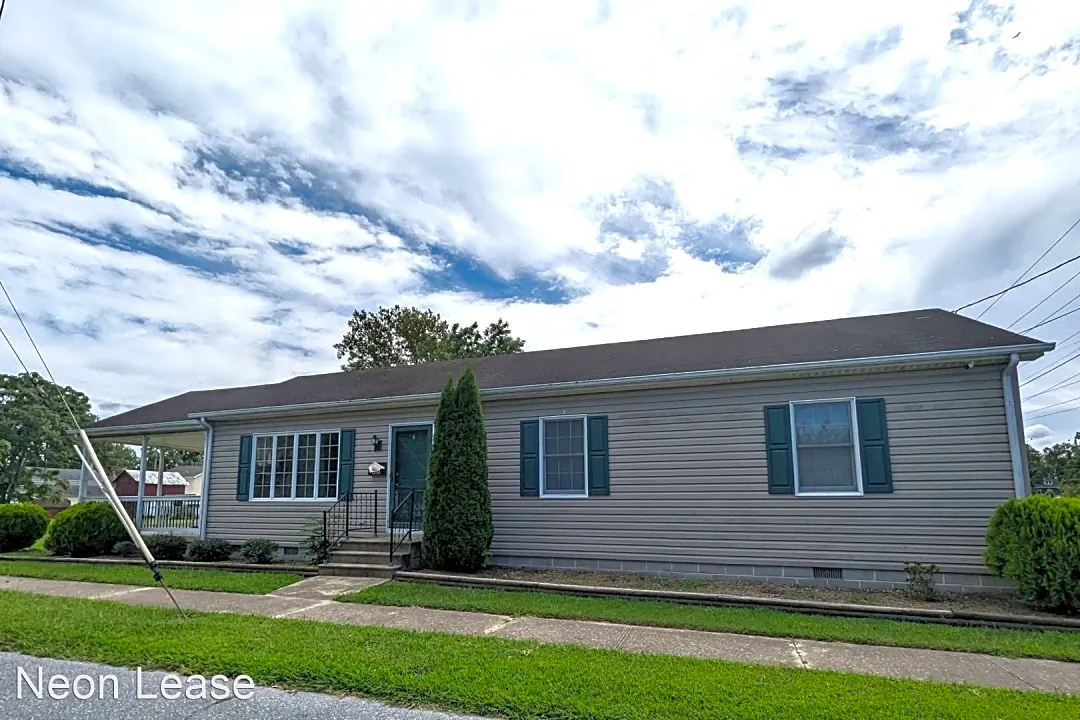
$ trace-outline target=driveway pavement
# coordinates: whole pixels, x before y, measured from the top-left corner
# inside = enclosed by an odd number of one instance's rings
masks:
[[[251,699],[165,699],[160,693],[163,672],[146,672],[141,675],[142,694],[157,696],[152,699],[138,699],[136,671],[96,664],[45,659],[10,653],[0,653],[0,717],[25,720],[130,720],[195,718],[213,720],[465,720],[465,717],[428,711],[394,708],[363,699],[307,693],[293,693],[271,688],[255,688]],[[47,684],[53,676],[63,676],[71,683],[78,675],[89,676],[96,684],[94,695],[84,701],[69,693],[65,699],[51,699]],[[76,687],[85,698],[90,688],[89,680],[79,680]],[[114,699],[112,680],[99,681],[102,675],[116,676]],[[22,683],[20,700],[19,667],[27,674]],[[192,681],[183,679],[185,689],[193,685]],[[58,681],[56,696],[64,694]],[[43,697],[39,700],[35,693],[39,688]],[[37,682],[40,668],[42,681]]]

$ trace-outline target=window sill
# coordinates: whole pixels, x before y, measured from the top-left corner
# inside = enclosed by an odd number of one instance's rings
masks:
[[[797,492],[794,494],[798,497],[862,497],[864,493],[860,491],[824,491],[822,492]]]
[[[326,497],[324,498],[249,498],[248,501],[258,503],[332,503],[337,502],[337,497]]]
[[[589,499],[589,494],[545,494],[547,493],[539,495],[540,499]]]

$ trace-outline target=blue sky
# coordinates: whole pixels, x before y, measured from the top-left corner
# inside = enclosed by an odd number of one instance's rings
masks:
[[[1011,283],[1080,213],[1080,7],[1051,3],[913,2],[882,8],[879,3],[706,3],[614,2],[261,3],[105,1],[69,2],[8,3],[0,31],[0,269],[61,381],[89,392],[99,413],[108,414],[189,389],[274,381],[338,368],[333,349],[353,309],[400,303],[433,308],[454,322],[508,320],[530,349],[754,326],[929,306],[952,308]],[[1012,293],[983,318],[1021,331],[1080,291],[1080,278],[1018,324],[1017,319],[1069,276],[1060,274]],[[1036,394],[1080,369],[1080,359],[1024,386],[1028,415],[1080,394],[1075,386]],[[1071,435],[1080,425],[1080,410],[1028,423],[1039,445]],[[1040,329],[1039,337],[1057,341],[1080,329],[1080,313]],[[1059,245],[1040,268],[1078,252],[1080,233]],[[1067,351],[1023,370],[1027,379],[1067,356]],[[15,371],[14,358],[0,355],[0,371]]]

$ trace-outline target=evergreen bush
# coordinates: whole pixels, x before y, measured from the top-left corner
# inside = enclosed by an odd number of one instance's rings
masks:
[[[232,547],[227,541],[220,539],[200,539],[191,542],[187,550],[187,559],[196,562],[221,562],[228,561],[232,554]]]
[[[1080,612],[1080,498],[1056,498],[1041,494],[1021,499],[1012,499],[1000,506],[991,519],[986,538],[985,562],[993,574],[1012,580],[1016,585],[1018,596],[1023,600],[1043,609],[1073,613]]]
[[[115,544],[111,552],[114,555],[127,558],[136,557],[140,555],[140,552],[134,542],[126,539]]]
[[[452,378],[447,379],[436,414],[434,443],[430,461],[425,499],[422,552],[426,566],[440,570],[474,572],[484,567],[493,536],[490,489],[488,483],[486,432],[479,392],[472,369],[467,369],[455,387]]]
[[[184,559],[188,549],[188,540],[180,535],[169,533],[167,534],[144,534],[144,542],[156,560],[176,561]]]
[[[102,502],[81,502],[60,511],[51,521],[45,541],[45,549],[54,554],[78,557],[87,557],[107,554],[119,542],[128,538],[122,522],[108,503]]]
[[[32,503],[13,503],[0,506],[0,552],[11,552],[28,548],[45,535],[49,522],[48,513],[39,505]]]
[[[247,562],[252,563],[264,564],[272,562],[278,547],[277,544],[269,540],[261,538],[252,538],[245,542],[240,549],[240,554]]]

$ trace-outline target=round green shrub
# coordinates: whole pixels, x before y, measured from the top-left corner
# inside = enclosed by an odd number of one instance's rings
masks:
[[[28,548],[45,535],[49,522],[48,514],[41,506],[31,503],[18,503],[14,504],[0,505],[0,552],[10,552]]]
[[[128,558],[138,556],[140,553],[135,543],[129,540],[124,540],[117,543],[112,550],[112,554],[122,557]]]
[[[176,534],[169,533],[165,534],[144,534],[144,540],[149,550],[156,560],[176,561],[174,560],[183,560],[188,550],[188,539]]]
[[[188,548],[187,555],[189,560],[197,562],[224,562],[230,559],[232,552],[232,547],[227,541],[220,539],[194,540]]]
[[[987,566],[994,574],[1015,581],[1018,597],[1031,604],[1049,610],[1080,614],[1080,498],[1052,497],[1040,494],[1022,499],[1012,499],[1000,506],[991,519],[987,533],[985,559]]]
[[[83,502],[71,506],[58,513],[51,522],[45,541],[45,549],[57,555],[70,555],[74,557],[87,557],[106,554],[119,542],[128,538],[124,526],[109,504],[102,502]]]
[[[272,562],[278,546],[273,542],[269,540],[260,538],[253,538],[245,542],[240,549],[240,554],[247,562],[252,563],[264,564]]]

